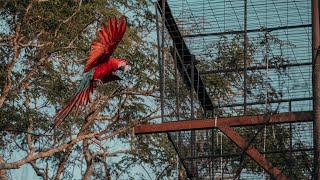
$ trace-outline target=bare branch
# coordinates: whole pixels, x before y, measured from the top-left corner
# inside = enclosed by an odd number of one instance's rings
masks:
[[[89,145],[88,140],[84,140],[83,143],[83,152],[86,162],[87,165],[85,173],[83,176],[83,179],[85,180],[89,180],[91,175],[92,175],[93,171],[93,167],[94,163],[93,161],[93,157],[89,149]]]
[[[69,146],[64,153],[63,156],[60,161],[59,164],[58,168],[55,175],[55,180],[59,180],[61,175],[63,172],[65,168],[65,164],[69,157],[72,151],[71,151],[73,147],[74,146]]]
[[[12,62],[8,64],[7,69],[5,75],[6,81],[3,88],[2,93],[0,96],[0,108],[2,107],[5,100],[11,90],[12,83],[11,80],[11,76],[13,68],[17,61],[20,55],[20,49],[21,49],[20,45],[20,41],[22,38],[20,32],[21,28],[21,24],[24,23],[27,18],[28,14],[29,14],[33,4],[33,1],[30,1],[26,9],[23,17],[21,22],[17,22],[15,28],[15,34],[13,40],[13,57],[11,61]],[[18,89],[22,90],[19,88],[18,88]],[[24,87],[23,85],[22,88]]]
[[[0,108],[2,107],[4,102],[10,91],[12,84],[11,79],[11,75],[13,68],[17,61],[20,54],[20,49],[18,43],[20,36],[20,27],[21,29],[20,23],[17,23],[15,29],[15,36],[13,40],[13,57],[11,61],[11,63],[9,63],[6,69],[5,76],[6,80],[3,87],[2,93],[0,96]]]
[[[31,130],[32,132],[33,126],[33,122],[31,117],[29,117],[29,125],[27,129],[27,133],[28,132],[26,137],[28,146],[30,151],[30,153],[34,153],[35,151],[35,149],[32,144],[32,138],[30,134]],[[30,104],[29,106],[30,101],[29,96],[27,92],[23,93],[25,94],[25,101],[24,105],[27,110],[31,109],[30,108]]]
[[[97,152],[92,155],[95,156],[101,156],[112,157],[116,156],[120,154],[132,154],[136,152],[137,151],[139,150],[137,149],[133,149],[135,150],[122,150],[116,151],[112,153],[102,152]]]
[[[93,103],[93,104],[90,109],[94,109],[92,114],[90,114],[87,118],[86,116],[86,120],[85,122],[81,128],[80,132],[78,133],[80,134],[86,131],[90,126],[96,119],[95,117],[103,110],[101,104],[99,107],[99,100],[97,100]],[[107,101],[113,97],[113,94],[121,87],[119,86],[113,90],[110,94],[110,95],[106,97],[102,97],[100,100],[104,100]]]
[[[6,174],[6,170],[0,170],[0,179],[2,180],[6,180],[7,178]],[[4,158],[3,160],[2,156],[0,156],[0,163],[5,163]]]
[[[158,178],[159,180],[161,176],[170,166],[170,164],[166,166],[157,177],[156,179],[158,180]]]
[[[62,151],[67,148],[71,146],[72,146],[78,142],[83,141],[81,140],[89,139],[93,138],[99,134],[100,133],[95,132],[94,133],[84,134],[86,135],[81,135],[75,138],[68,142],[54,148],[50,149],[46,151],[42,151],[36,154],[29,154],[25,157],[17,161],[9,163],[0,163],[0,169],[16,169],[25,164],[40,158],[44,158],[54,154],[58,152]]]
[[[92,142],[96,144],[96,145],[100,147],[100,149],[104,150],[104,152],[107,148],[103,146],[100,142],[93,139]]]
[[[150,91],[135,91],[137,92],[129,91],[124,91],[118,94],[136,95],[139,95],[148,96],[156,98],[161,98],[158,96],[153,94],[156,92],[157,92],[157,90],[154,90]]]
[[[29,162],[29,163],[35,171],[37,175],[42,177],[44,180],[46,178],[46,174],[40,171],[40,170],[36,165],[35,161],[33,161]]]
[[[143,165],[144,164],[140,164],[140,165],[146,173],[151,180],[153,179],[151,177],[150,174]]]
[[[54,43],[50,42],[43,44],[39,44],[35,42],[29,41],[31,42],[29,42],[26,44],[20,43],[19,41],[19,46],[22,47],[30,47],[41,48],[45,46],[47,46]]]
[[[43,2],[48,2],[50,0],[34,0],[40,3]]]
[[[127,165],[127,167],[126,167],[117,175],[116,179],[118,180],[121,175],[128,169],[131,168],[129,167],[135,164],[139,161],[138,157],[136,160]]]
[[[114,119],[116,117],[110,116],[105,116],[99,115],[95,117],[95,120],[102,120],[109,121]]]
[[[145,118],[142,120],[137,120],[134,124],[129,126],[123,127],[117,130],[117,131],[103,137],[100,137],[103,135],[111,131],[109,130],[111,129],[107,129],[103,131],[96,135],[96,138],[99,140],[105,140],[110,138],[119,134],[127,131],[137,125],[141,123],[146,122],[152,119],[156,118],[160,118],[160,116],[156,116],[152,117],[149,117]]]

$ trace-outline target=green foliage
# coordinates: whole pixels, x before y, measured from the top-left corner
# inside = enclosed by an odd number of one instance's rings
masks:
[[[11,151],[30,151],[27,139],[27,132],[40,135],[31,135],[32,145],[37,147],[37,151],[44,151],[69,142],[91,117],[112,117],[107,120],[93,122],[87,130],[80,133],[89,133],[93,131],[102,131],[108,129],[110,134],[115,133],[125,126],[129,129],[107,139],[116,142],[130,143],[130,127],[147,117],[152,117],[158,106],[155,94],[158,82],[156,58],[154,42],[148,42],[153,24],[153,15],[150,9],[151,1],[141,0],[137,1],[73,0],[52,0],[46,1],[24,0],[5,0],[0,3],[0,20],[2,28],[0,32],[0,94],[4,99],[4,103],[0,107],[0,141],[4,154]],[[126,33],[113,56],[127,60],[132,68],[130,72],[134,79],[133,83],[112,82],[98,88],[91,103],[76,116],[72,112],[65,122],[54,133],[54,137],[42,134],[51,128],[54,115],[67,103],[75,92],[81,78],[84,64],[89,53],[92,40],[96,39],[96,33],[101,23],[106,22],[108,17],[118,16],[126,15],[129,23]],[[158,160],[158,164],[163,163],[174,152],[170,148],[158,143],[160,137],[154,136],[138,142],[140,146],[144,146],[139,154],[123,155],[124,161],[108,164],[108,168],[113,168],[112,171],[121,171],[127,172],[124,165],[132,163],[136,159],[143,158],[140,154],[151,154],[151,151],[166,151],[163,158]],[[62,178],[71,180],[73,167],[79,168],[85,160],[77,157],[86,151],[80,142],[74,146],[67,162]],[[56,170],[63,159],[66,149],[36,162],[38,166],[44,170],[47,162],[51,170]],[[103,166],[105,157],[99,156],[94,157],[95,171],[92,176],[105,175]],[[89,147],[91,153],[100,151],[91,140]],[[108,141],[98,141],[108,149],[109,145]],[[145,164],[153,163],[149,155],[150,160],[140,160]],[[6,87],[10,89],[7,95],[3,94]],[[160,170],[153,167],[152,171],[156,172]],[[17,144],[11,145],[12,139]],[[154,153],[152,158],[159,158]],[[144,93],[150,91],[152,95]],[[6,160],[10,161],[9,155]]]

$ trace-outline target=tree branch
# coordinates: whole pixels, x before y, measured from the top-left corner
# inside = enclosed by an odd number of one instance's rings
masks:
[[[119,129],[115,132],[112,133],[108,135],[103,136],[105,137],[100,137],[103,135],[111,131],[110,129],[107,129],[103,131],[96,135],[96,138],[99,140],[104,140],[108,139],[112,137],[128,130],[141,123],[146,122],[157,117],[158,118],[162,117],[160,116],[154,116],[152,117],[147,117],[142,120],[138,120],[133,123],[133,124],[129,126],[123,127]]]
[[[2,93],[0,96],[0,108],[2,108],[3,104],[11,89],[12,84],[11,80],[11,76],[13,68],[17,61],[20,55],[20,48],[21,50],[20,44],[21,36],[20,32],[21,28],[21,24],[23,24],[26,20],[31,8],[32,8],[33,2],[34,1],[30,1],[26,9],[22,19],[21,22],[17,22],[15,28],[15,34],[13,40],[13,54],[14,54],[10,64],[7,66],[7,70],[5,74],[6,82],[4,85],[2,92]]]
[[[116,151],[112,153],[104,152],[97,152],[92,155],[93,157],[97,156],[101,156],[112,157],[116,156],[120,154],[128,154],[126,153],[132,154],[136,152],[137,151],[139,150],[137,149],[133,150],[122,150]]]
[[[60,160],[58,168],[55,175],[55,180],[59,180],[61,175],[63,172],[65,168],[65,164],[69,157],[72,151],[71,151],[73,147],[74,146],[69,146],[64,153],[62,158]]]
[[[20,27],[21,29],[20,23],[17,23],[15,29],[15,36],[13,40],[13,56],[11,62],[12,63],[9,63],[6,69],[7,69],[5,73],[6,82],[4,84],[3,88],[2,93],[0,96],[0,108],[2,108],[4,102],[10,91],[12,84],[11,79],[11,75],[13,68],[17,61],[20,54],[20,49],[18,43],[20,35]]]
[[[46,151],[43,151],[36,154],[29,154],[25,157],[17,161],[9,163],[0,163],[0,169],[16,169],[25,164],[40,158],[44,158],[54,154],[63,150],[71,146],[72,146],[78,142],[86,139],[90,139],[93,138],[99,134],[100,133],[95,132],[94,133],[84,134],[86,135],[81,135],[73,139],[67,143],[63,144],[59,146]]]
[[[7,178],[6,174],[6,170],[0,170],[0,179],[2,180],[6,180],[7,179],[6,176]],[[5,163],[4,158],[3,160],[2,156],[0,156],[0,163]]]
[[[83,179],[86,180],[90,180],[90,176],[92,175],[93,171],[93,167],[94,163],[93,161],[93,157],[89,149],[89,145],[88,140],[84,140],[83,143],[83,152],[86,162],[87,165],[85,173],[83,176]]]
[[[35,171],[37,175],[42,177],[44,180],[46,178],[46,174],[40,171],[40,170],[36,165],[35,161],[33,161],[29,162],[29,163]]]

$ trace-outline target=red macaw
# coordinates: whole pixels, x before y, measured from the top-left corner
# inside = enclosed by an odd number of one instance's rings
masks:
[[[121,59],[111,58],[112,53],[114,52],[118,44],[121,40],[126,30],[127,23],[124,17],[120,17],[119,23],[117,23],[117,18],[108,18],[108,31],[103,23],[101,29],[98,33],[99,41],[93,41],[92,44],[90,54],[84,69],[84,76],[80,84],[76,93],[73,97],[68,104],[59,111],[54,118],[55,123],[53,127],[54,128],[58,127],[68,115],[75,106],[75,115],[76,115],[80,106],[84,106],[88,103],[89,99],[90,93],[93,93],[93,89],[97,87],[98,85],[115,80],[120,80],[125,78],[124,74],[128,69],[128,62]]]

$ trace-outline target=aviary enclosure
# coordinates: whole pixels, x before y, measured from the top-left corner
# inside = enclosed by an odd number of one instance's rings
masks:
[[[135,134],[152,133],[167,133],[176,151],[189,179],[318,179],[319,139],[319,102],[318,98],[319,70],[319,59],[317,55],[319,44],[319,5],[317,0],[160,0],[156,2],[160,73],[160,89],[162,109],[162,123],[142,125],[135,128]]]

